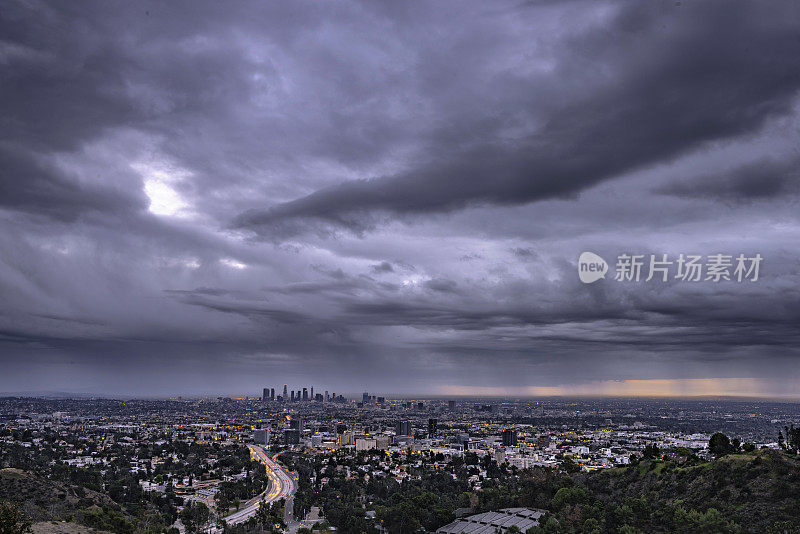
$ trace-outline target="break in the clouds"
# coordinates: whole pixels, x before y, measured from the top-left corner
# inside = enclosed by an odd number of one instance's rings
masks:
[[[794,2],[584,2],[87,3],[11,2],[0,8],[0,226],[0,391],[65,391],[130,394],[254,392],[266,384],[303,383],[340,391],[373,390],[398,393],[643,394],[651,384],[654,392],[799,396],[797,364],[800,353],[800,211],[800,7]],[[588,249],[610,260],[620,254],[760,254],[765,257],[759,282],[620,283],[608,278],[587,286],[577,279],[576,257]]]

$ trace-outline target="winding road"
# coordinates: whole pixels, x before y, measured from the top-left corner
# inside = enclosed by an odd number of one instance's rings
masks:
[[[238,511],[223,518],[228,525],[233,525],[245,522],[256,514],[262,499],[268,504],[281,499],[286,499],[284,520],[287,525],[294,522],[293,511],[293,496],[296,491],[296,477],[277,462],[259,445],[248,445],[252,457],[264,465],[269,481],[267,488],[264,492],[246,502]]]

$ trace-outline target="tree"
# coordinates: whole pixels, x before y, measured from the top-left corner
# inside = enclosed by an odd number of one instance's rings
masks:
[[[16,505],[9,503],[0,503],[0,534],[24,534],[32,532],[31,523],[24,514]]]
[[[565,457],[560,466],[568,473],[575,473],[580,472],[581,469],[579,465],[574,462],[571,457]]]
[[[657,458],[661,456],[660,450],[656,444],[648,444],[644,449],[643,454],[644,458],[652,459]]]
[[[796,454],[800,451],[800,427],[796,428],[793,423],[791,426],[784,427],[786,437],[785,450],[791,453]]]
[[[271,516],[269,508],[266,502],[262,497],[256,515],[256,519],[258,524],[263,532],[264,527],[270,525]]]
[[[587,503],[590,501],[590,496],[586,490],[578,487],[563,487],[558,490],[551,501],[553,509],[560,510],[567,505],[573,505]]]
[[[198,532],[201,526],[207,522],[210,516],[209,510],[205,504],[199,502],[195,503],[188,503],[180,513],[180,519],[186,528],[186,532],[189,533]]]
[[[709,508],[705,513],[693,509],[688,512],[681,507],[677,507],[675,514],[675,526],[685,532],[698,532],[720,534],[738,533],[741,529],[739,525],[732,521],[727,520],[724,515],[715,508]]]
[[[716,456],[723,456],[732,452],[732,447],[729,438],[724,433],[717,432],[710,437],[709,444],[709,451]]]
[[[600,523],[597,519],[593,518],[588,518],[583,524],[582,529],[582,533],[587,534],[600,534],[601,532]]]
[[[283,498],[281,501],[269,503],[262,499],[260,503],[256,516],[256,521],[263,533],[265,526],[268,532],[275,532],[275,526],[283,527],[284,525],[283,517],[284,513],[283,504]]]
[[[555,534],[561,531],[561,528],[557,520],[552,516],[548,516],[540,518],[540,526],[534,526],[526,530],[526,534]]]

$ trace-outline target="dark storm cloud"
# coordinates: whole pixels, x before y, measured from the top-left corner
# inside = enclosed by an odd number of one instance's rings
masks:
[[[110,128],[128,123],[138,117],[134,104],[124,96],[122,77],[124,59],[115,47],[102,43],[85,22],[76,20],[74,13],[57,13],[46,5],[36,12],[23,4],[9,3],[2,8],[0,26],[3,73],[0,84],[0,203],[5,207],[70,220],[88,211],[138,210],[147,207],[141,191],[126,195],[107,184],[95,184],[57,167],[46,159],[57,153],[77,149],[83,142],[98,137]]]
[[[372,272],[376,274],[394,272],[394,268],[392,266],[389,262],[384,261],[379,264],[373,265],[372,268]]]
[[[514,255],[522,260],[536,258],[536,252],[528,248],[520,247],[516,247],[511,250]]]
[[[791,382],[800,343],[797,181],[800,68],[800,8],[793,2],[657,3],[592,1],[491,4],[463,2],[317,3],[8,3],[0,9],[0,298],[0,390],[76,389],[102,393],[257,392],[265,382],[315,381],[338,390],[369,386],[387,391],[437,391],[444,385],[553,385],[594,380],[665,377],[752,377]],[[610,260],[618,253],[762,253],[765,267],[758,283],[616,283],[611,276],[588,287],[576,278],[576,256],[589,249]]]
[[[94,212],[133,212],[145,209],[147,204],[143,194],[127,194],[116,188],[100,184],[82,184],[80,178],[72,176],[51,164],[39,160],[36,156],[28,154],[21,148],[0,148],[0,206],[10,209],[26,211],[68,221],[76,219],[79,215]]]
[[[722,174],[702,176],[689,180],[678,181],[661,188],[658,192],[688,198],[701,198],[706,197],[734,201],[749,201],[773,198],[789,193],[797,195],[800,184],[800,159],[780,160],[764,159]]]
[[[538,131],[512,140],[501,139],[500,125],[474,118],[474,131],[482,134],[482,140],[463,148],[450,140],[461,131],[440,130],[432,135],[427,162],[394,176],[355,180],[320,190],[302,198],[263,210],[252,210],[240,216],[235,224],[267,234],[300,231],[302,219],[316,219],[360,231],[374,227],[374,221],[362,215],[378,209],[401,214],[448,211],[476,203],[515,204],[550,198],[571,196],[598,182],[643,166],[656,164],[713,141],[749,133],[762,126],[766,119],[788,111],[800,85],[800,46],[797,11],[783,4],[770,16],[755,5],[736,2],[722,10],[714,4],[700,3],[667,12],[658,4],[639,3],[626,5],[610,25],[565,44],[565,55],[555,67],[555,79],[531,80],[532,102],[507,102],[508,107],[522,105],[516,113],[529,114],[527,107],[546,106]],[[572,98],[562,101],[536,85],[564,86]],[[502,78],[487,83],[503,83]]]
[[[455,292],[458,284],[454,281],[440,278],[424,281],[424,287],[434,291],[441,292]]]

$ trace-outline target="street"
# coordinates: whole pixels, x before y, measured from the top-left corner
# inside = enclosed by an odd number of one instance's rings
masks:
[[[294,522],[293,511],[293,496],[296,490],[296,483],[295,476],[283,468],[280,464],[270,457],[263,447],[256,445],[248,445],[252,456],[265,466],[269,482],[267,489],[262,493],[246,502],[239,510],[223,518],[227,524],[232,525],[245,522],[256,514],[262,500],[269,503],[282,499],[286,499],[284,522],[288,525]],[[212,532],[221,532],[221,529],[217,529]]]

